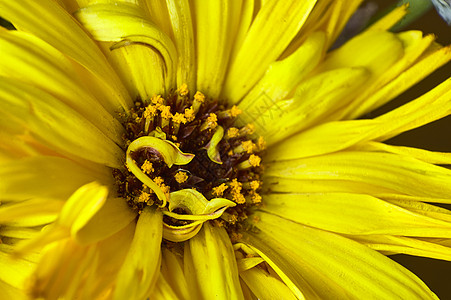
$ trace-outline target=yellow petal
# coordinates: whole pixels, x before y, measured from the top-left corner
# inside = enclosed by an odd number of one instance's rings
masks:
[[[336,68],[351,67],[364,67],[370,71],[373,76],[377,78],[381,74],[382,74],[400,58],[404,53],[402,42],[395,34],[382,31],[377,32],[365,32],[355,37],[339,48],[329,54],[324,61],[315,72],[322,72]]]
[[[3,299],[11,299],[24,300],[28,299],[28,297],[24,292],[23,290],[15,288],[1,280],[0,281],[0,298]]]
[[[438,237],[447,238],[451,237],[451,219],[445,220],[441,217],[420,208],[421,202],[412,202],[417,204],[417,210],[402,206],[395,202],[390,203],[365,194],[335,193],[307,193],[305,194],[272,194],[264,195],[265,206],[262,210],[299,223],[338,233],[361,235],[371,235],[380,234],[406,236],[431,237]]]
[[[107,166],[119,168],[122,167],[123,152],[120,147],[89,122],[81,115],[49,94],[43,91],[17,81],[3,77],[0,81],[0,96],[3,100],[3,109],[0,114],[5,120],[0,126],[13,126],[24,132],[28,131],[39,140],[52,147],[57,151],[103,164]]]
[[[35,197],[44,198],[66,199],[79,187],[91,181],[98,180],[104,184],[111,183],[108,179],[111,175],[110,170],[100,170],[97,172],[83,167],[70,160],[59,157],[41,156],[35,156],[7,162],[0,164],[0,176],[2,179],[0,182],[0,199],[9,201],[13,200],[24,200]]]
[[[87,92],[81,84],[71,62],[61,53],[41,40],[31,35],[16,31],[8,31],[0,35],[0,45],[4,59],[0,71],[0,75],[12,78],[28,83],[52,94],[84,116],[106,135],[117,143],[122,143],[122,137],[124,130],[119,122],[109,113],[105,109],[102,105]]]
[[[391,195],[396,194],[394,190],[364,182],[359,182],[351,180],[335,180],[333,179],[311,180],[307,178],[298,179],[294,178],[284,178],[273,176],[264,176],[263,180],[264,182],[263,189],[275,193],[316,193],[337,192],[354,193],[374,195],[382,193],[386,193]]]
[[[108,189],[104,186],[102,186],[95,182],[84,185],[75,191],[65,204],[59,216],[58,225],[65,226],[71,228],[71,233],[74,237],[91,219],[101,208],[107,199]]]
[[[346,121],[335,121],[322,124],[301,132],[285,140],[281,143],[275,144],[265,156],[265,161],[286,160],[313,156],[335,152],[352,146],[369,138],[367,137],[384,123],[374,120],[348,120]]]
[[[136,213],[132,211],[123,198],[116,198],[108,197],[102,207],[94,214],[82,228],[75,233],[75,239],[79,242],[85,244],[93,243],[107,238],[111,236],[124,228],[132,222],[136,217]]]
[[[197,71],[197,89],[203,92],[213,98],[217,98],[221,91],[221,87],[226,71],[229,59],[234,34],[231,23],[234,11],[234,5],[238,4],[242,5],[240,0],[235,3],[228,1],[205,1],[197,0],[192,2],[193,11],[195,15],[196,45]]]
[[[35,267],[35,264],[30,262],[23,259],[15,259],[10,256],[10,254],[0,251],[0,282],[4,282],[4,283],[20,290],[23,290],[25,287],[25,283]]]
[[[298,49],[298,50],[288,57],[280,61],[273,62],[268,68],[265,74],[244,98],[238,106],[243,110],[244,114],[239,116],[238,120],[244,124],[248,123],[253,119],[251,115],[258,115],[260,107],[265,107],[265,101],[269,100],[276,102],[286,97],[317,64],[322,57],[324,52],[325,34],[321,32],[317,32],[308,38]]]
[[[451,187],[447,184],[451,177],[451,171],[445,168],[425,163],[410,157],[386,153],[370,152],[361,152],[345,151],[316,157],[280,162],[271,163],[266,165],[265,176],[271,176],[285,178],[311,180],[338,180],[353,181],[372,185],[410,195],[443,198],[448,198],[451,193]]]
[[[406,32],[398,35],[405,45],[405,55],[393,66],[378,78],[377,82],[362,92],[346,110],[346,114],[345,118],[356,118],[386,103],[419,82],[434,71],[448,62],[451,58],[451,47],[445,47],[429,51],[425,54],[421,55],[431,43],[435,37],[429,35],[423,38],[421,32],[414,31],[412,32]]]
[[[107,50],[110,56],[110,60],[128,89],[132,97],[136,99],[138,97],[147,104],[154,95],[166,95],[166,67],[164,61],[159,53],[150,47],[146,47],[141,44],[129,41],[121,47],[114,48],[114,51]]]
[[[114,294],[114,299],[143,299],[149,296],[149,293],[155,284],[157,280],[159,273],[161,257],[161,252],[160,248],[162,239],[162,216],[161,212],[152,209],[148,207],[144,209],[138,220],[134,237],[129,251],[121,269],[118,275],[118,280]]]
[[[391,28],[401,20],[408,12],[408,4],[404,4],[398,7],[397,7],[392,10],[387,14],[378,20],[370,26],[367,30],[370,31],[375,30],[373,31],[388,30]]]
[[[223,96],[233,103],[238,102],[261,77],[272,62],[273,62],[280,56],[291,41],[296,35],[304,23],[316,2],[315,0],[288,2],[290,1],[279,1],[271,0],[264,3],[253,21],[251,26],[236,57],[232,62],[224,86]]]
[[[189,240],[185,245],[185,261],[189,261],[195,269],[185,269],[185,273],[188,281],[188,285],[198,289],[202,295],[200,299],[243,299],[243,295],[240,286],[237,267],[233,248],[229,238],[224,228],[216,227],[206,223],[201,231],[194,237]]]
[[[370,235],[371,236],[350,236],[348,237],[377,251],[398,254],[398,253],[418,256],[451,261],[451,248],[437,244],[408,237],[404,237],[384,235],[378,235],[374,236]]]
[[[124,3],[118,3],[115,5],[99,4],[83,8],[76,12],[76,17],[91,34],[96,40],[108,42],[118,42],[110,48],[112,50],[132,44],[138,44],[153,48],[163,57],[166,71],[166,85],[167,91],[175,85],[175,67],[177,64],[177,54],[175,46],[169,37],[149,21],[145,19],[143,13],[138,7],[131,5],[127,5]],[[152,83],[140,82],[143,85]]]
[[[324,122],[324,118],[347,104],[352,98],[353,93],[368,79],[369,74],[367,70],[362,68],[345,68],[341,69],[337,69],[322,73],[303,82],[297,87],[294,97],[288,105],[281,107],[280,103],[274,103],[271,99],[267,99],[266,106],[262,107],[257,116],[254,117],[253,123],[255,124],[257,133],[264,137],[268,145],[273,144],[301,130],[313,125],[318,122]]]
[[[286,261],[290,269],[294,269],[309,282],[322,299],[343,299],[347,298],[386,299],[438,299],[436,295],[431,292],[425,284],[409,271],[388,258],[356,242],[332,233],[300,225],[266,213],[257,213],[261,220],[255,225],[262,231],[258,233],[250,233],[245,235],[244,240],[258,251],[260,255],[264,254],[272,260]]]
[[[430,151],[411,147],[399,146],[395,146],[382,143],[378,142],[374,142],[370,141],[356,146],[355,148],[361,151],[380,151],[398,154],[405,156],[409,156],[422,161],[433,164],[438,164],[447,165],[451,164],[451,153],[447,152],[442,152]]]
[[[51,199],[41,198],[35,198],[21,202],[7,205],[0,205],[0,223],[3,224],[8,223],[29,217],[38,217],[36,216],[44,217],[48,216],[51,217],[56,217],[61,209],[64,203],[63,201]]]
[[[97,299],[98,295],[107,293],[107,291],[111,291],[116,281],[117,275],[123,264],[128,252],[133,239],[136,224],[133,220],[130,224],[120,231],[108,238],[99,242],[96,246],[98,253],[98,258],[97,265],[91,267],[92,280],[86,282],[86,290],[92,293],[79,299]]]
[[[379,117],[375,119],[384,122],[386,126],[382,127],[378,133],[373,136],[373,139],[380,141],[386,140],[403,132],[416,128],[444,117],[451,113],[451,77],[436,87],[420,97]]]
[[[282,282],[261,269],[257,267],[240,273],[240,276],[246,284],[259,299],[290,299],[294,300],[297,299],[288,287]]]
[[[95,260],[95,252],[93,248],[82,247],[70,239],[67,239],[51,244],[45,248],[44,253],[33,274],[32,279],[29,285],[30,294],[34,298],[56,299],[67,296],[71,293],[71,289],[76,288],[80,291],[80,281],[85,274],[89,271],[91,266]]]
[[[132,102],[116,75],[100,50],[92,40],[73,18],[60,6],[53,1],[49,0],[36,1],[30,0],[25,0],[20,3],[3,0],[0,3],[0,8],[3,17],[10,21],[21,30],[31,33],[45,41],[66,55],[70,57],[94,74],[96,78],[106,91],[105,95],[108,105],[107,110],[111,112],[123,110],[127,110],[131,106]],[[52,22],[42,22],[42,20],[52,20]]]
[[[104,186],[102,186],[95,182],[84,185],[76,190],[63,206],[57,220],[52,224],[43,229],[39,235],[30,240],[25,241],[16,247],[15,253],[18,257],[37,248],[41,248],[46,245],[52,242],[67,238],[71,236],[76,236],[78,232],[83,228],[102,206],[105,201],[108,194],[108,189]]]
[[[163,254],[162,267],[161,272],[166,279],[168,283],[172,288],[176,295],[181,299],[190,299],[187,283],[183,269],[183,262],[172,252],[168,249],[163,248]],[[195,295],[191,295],[191,298],[196,298]]]
[[[167,4],[178,53],[179,60],[177,68],[177,86],[180,87],[183,83],[187,84],[189,90],[194,93],[196,88],[196,73],[195,56],[194,41],[193,24],[191,15],[190,4],[188,0],[167,0]]]

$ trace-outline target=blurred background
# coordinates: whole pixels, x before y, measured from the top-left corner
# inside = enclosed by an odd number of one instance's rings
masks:
[[[393,255],[391,258],[403,265],[419,276],[437,295],[441,299],[451,299],[451,262],[416,257],[404,255]],[[419,147],[430,150],[451,152],[451,116],[445,118],[422,127],[405,133],[387,142],[392,144]],[[411,89],[398,97],[393,101],[372,113],[372,117],[390,110],[404,103],[413,99],[434,87],[451,76],[451,63],[448,63]],[[402,30],[409,30],[414,29],[423,31],[425,33],[434,33],[437,37],[437,41],[443,45],[451,45],[451,28],[438,14],[434,8],[433,8]],[[374,0],[372,1],[365,1],[364,5],[370,3],[378,5],[378,11],[383,11],[398,1],[390,0]],[[421,0],[425,2],[429,0]]]

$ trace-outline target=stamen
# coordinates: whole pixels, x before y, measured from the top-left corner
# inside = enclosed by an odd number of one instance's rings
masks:
[[[239,137],[239,129],[234,127],[232,127],[228,129],[227,133],[225,138],[227,139],[236,138],[234,137]]]
[[[223,196],[224,191],[229,187],[224,183],[220,184],[222,185],[213,188],[212,190],[212,194],[215,196],[219,197]]]
[[[238,169],[243,170],[253,167],[257,167],[260,165],[261,159],[260,157],[253,154],[249,157],[249,159],[245,161],[244,161],[238,165]]]
[[[210,113],[209,116],[201,126],[200,129],[200,131],[203,131],[209,129],[214,129],[218,126],[217,121],[218,120],[216,114],[212,113]]]
[[[179,183],[183,183],[187,181],[186,180],[188,179],[188,176],[186,172],[180,171],[174,176],[175,180]]]

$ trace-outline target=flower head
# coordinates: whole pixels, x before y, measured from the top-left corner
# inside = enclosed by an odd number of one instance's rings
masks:
[[[394,33],[388,31],[407,11],[401,6],[334,51],[330,48],[360,1],[289,1],[188,1],[106,1],[0,0],[0,13],[19,30],[0,30],[0,104],[0,175],[0,299],[17,297],[81,299],[212,299],[272,298],[295,299],[328,298],[435,299],[435,295],[418,277],[383,254],[400,253],[451,260],[449,211],[429,203],[451,203],[450,170],[439,165],[451,164],[450,154],[385,144],[385,140],[451,114],[451,78],[412,102],[375,118],[363,119],[364,115],[386,103],[451,59],[451,50],[434,43],[434,37],[417,31]]]

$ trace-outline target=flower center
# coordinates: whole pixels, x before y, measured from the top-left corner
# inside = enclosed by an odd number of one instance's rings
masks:
[[[232,238],[243,228],[244,222],[253,206],[260,205],[261,174],[262,170],[260,154],[264,149],[264,139],[254,137],[254,129],[252,125],[236,126],[236,120],[241,112],[236,106],[227,107],[212,99],[207,98],[199,91],[191,98],[185,84],[178,91],[171,93],[168,97],[154,96],[148,105],[138,100],[128,116],[124,116],[124,122],[127,132],[124,138],[128,148],[125,167],[113,171],[117,184],[118,194],[125,199],[130,207],[139,213],[147,206],[158,206],[164,214],[165,238],[171,241],[183,241],[195,235],[205,221],[212,220],[227,229]]]

